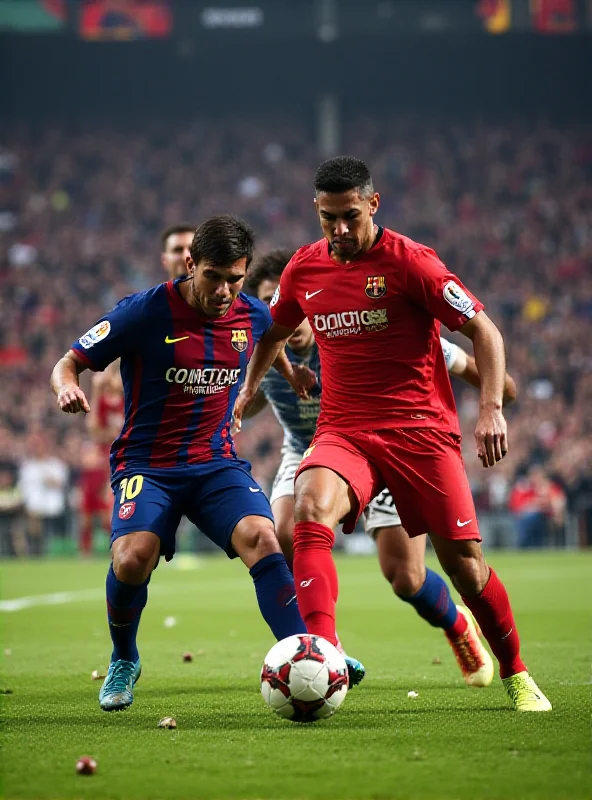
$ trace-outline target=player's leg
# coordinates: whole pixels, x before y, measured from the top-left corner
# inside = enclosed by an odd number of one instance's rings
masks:
[[[235,526],[230,539],[232,548],[248,568],[253,581],[260,611],[275,637],[280,640],[294,634],[307,632],[298,607],[293,578],[275,534],[273,521],[266,517],[249,515],[242,518]]]
[[[294,515],[295,510],[294,489],[295,475],[303,455],[295,452],[288,452],[283,458],[271,491],[270,502],[275,524],[276,535],[287,562],[289,569],[293,573],[293,557]],[[336,632],[337,640],[337,649],[349,660]]]
[[[112,518],[112,561],[107,575],[106,590],[109,630],[113,645],[110,667],[99,696],[100,707],[104,710],[122,710],[133,703],[133,688],[140,676],[141,668],[137,645],[137,635],[142,612],[147,602],[149,580],[162,551],[169,559],[174,551],[174,533],[181,515],[171,491],[162,481],[137,475],[121,480],[115,489],[116,500]]]
[[[344,521],[344,532],[351,533],[359,516],[373,495],[382,488],[382,479],[360,448],[342,435],[322,433],[316,436],[311,447],[305,454],[298,471],[295,486],[294,573],[299,605],[309,632],[317,634],[336,644],[335,621],[335,608],[338,595],[338,579],[332,552],[334,541],[334,528],[340,521]]]
[[[272,502],[271,507],[275,523],[276,536],[289,568],[292,570],[293,560],[294,513],[295,505],[294,496],[285,495]]]
[[[490,656],[483,647],[468,611],[455,604],[446,583],[439,574],[425,566],[425,549],[427,536],[425,534],[410,538],[402,526],[391,494],[386,490],[371,502],[366,512],[366,530],[376,541],[379,561],[383,574],[399,598],[413,606],[419,615],[431,625],[443,629],[455,655],[467,684],[474,687],[490,686],[493,676],[493,668]]]
[[[551,711],[551,705],[529,674],[526,666],[520,655],[520,641],[509,598],[505,587],[495,572],[486,564],[480,543],[476,541],[449,539],[432,534],[431,539],[441,564],[479,624],[484,635],[499,663],[501,678],[516,709],[520,711]]]
[[[425,429],[390,431],[386,450],[383,436],[376,452],[388,474],[388,481],[404,525],[410,536],[419,535],[428,530],[440,563],[476,619],[486,640],[500,663],[500,673],[505,682],[515,676],[522,676],[512,682],[521,696],[512,700],[519,710],[545,710],[551,706],[538,689],[527,697],[526,684],[532,681],[520,656],[519,639],[506,590],[493,571],[486,565],[480,545],[480,537],[476,513],[460,450],[460,440],[441,432]],[[467,631],[467,641],[471,638],[472,630]]]
[[[252,476],[247,462],[233,463],[201,476],[198,482],[186,496],[184,510],[190,520],[231,558],[239,556],[248,569],[253,580],[258,603],[262,615],[278,640],[307,630],[299,612],[293,578],[275,534],[272,512],[267,498]]]
[[[302,458],[302,453],[291,450],[287,450],[283,455],[282,460],[273,484],[270,499],[270,503],[275,523],[276,535],[289,567],[292,571],[293,555],[294,509],[294,486],[296,473]]]

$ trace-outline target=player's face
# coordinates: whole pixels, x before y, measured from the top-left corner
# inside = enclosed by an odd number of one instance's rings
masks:
[[[334,193],[320,192],[315,199],[315,203],[324,235],[331,245],[334,256],[340,261],[345,262],[349,261],[370,248],[374,239],[374,223],[373,218],[379,206],[379,194],[375,193],[369,197],[361,198],[357,190],[351,190],[343,193]]]
[[[189,231],[185,232],[172,234],[167,238],[164,251],[161,255],[161,262],[170,280],[187,275],[187,258],[190,254],[190,248],[193,237],[193,233]]]
[[[244,257],[225,267],[215,267],[203,261],[195,265],[189,255],[187,262],[188,269],[191,276],[192,299],[198,304],[206,315],[213,318],[218,318],[225,315],[241,290],[245,279],[248,260]]]
[[[289,338],[287,344],[294,352],[298,352],[309,349],[314,339],[313,331],[307,319],[305,319]],[[269,306],[280,281],[267,279],[260,282],[257,292],[257,297]]]

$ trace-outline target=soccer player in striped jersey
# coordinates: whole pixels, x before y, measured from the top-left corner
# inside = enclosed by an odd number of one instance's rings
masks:
[[[453,603],[448,587],[439,575],[425,566],[426,534],[410,539],[403,527],[390,492],[386,488],[365,508],[366,530],[376,542],[381,570],[397,596],[414,607],[418,614],[433,626],[444,630],[468,685],[477,687],[488,686],[493,678],[493,662],[481,643],[473,622],[466,609]],[[279,541],[290,566],[293,554],[294,505],[294,478],[303,456],[314,436],[320,409],[321,384],[319,355],[310,324],[305,319],[287,342],[287,356],[294,365],[306,365],[319,376],[318,384],[312,388],[308,399],[299,398],[280,374],[271,370],[264,378],[258,396],[248,412],[250,418],[269,404],[284,431],[282,459],[272,490],[270,500]],[[268,305],[278,286],[282,274],[293,253],[289,250],[278,248],[257,259],[250,271],[246,289]],[[440,340],[448,372],[478,388],[480,380],[474,359],[458,346],[441,337]],[[515,398],[516,386],[510,375],[505,376],[504,402],[510,402]],[[464,633],[456,635],[459,615],[469,620]]]
[[[99,372],[120,357],[125,399],[125,419],[121,433],[111,447],[111,480],[115,501],[112,519],[112,561],[106,583],[108,619],[113,648],[109,671],[99,695],[100,707],[106,711],[122,709],[133,703],[133,689],[141,671],[136,639],[141,613],[146,604],[148,582],[162,554],[169,561],[175,552],[175,531],[184,514],[231,558],[239,556],[252,576],[261,613],[278,640],[306,630],[296,603],[293,579],[277,541],[269,502],[251,475],[249,463],[237,457],[230,430],[233,407],[255,344],[263,337],[272,323],[267,305],[240,292],[254,251],[252,231],[243,221],[226,215],[207,219],[194,234],[187,265],[190,274],[126,298],[75,342],[54,369],[51,381],[60,409],[67,413],[90,412],[89,404],[79,385],[79,374],[87,368]],[[296,382],[295,391],[307,394]]]

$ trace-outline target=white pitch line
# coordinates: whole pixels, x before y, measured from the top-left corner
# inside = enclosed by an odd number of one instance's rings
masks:
[[[105,590],[97,588],[77,591],[63,592],[41,595],[26,596],[9,600],[0,601],[0,612],[15,612],[37,606],[45,606],[65,604],[78,601],[93,600],[103,597]]]

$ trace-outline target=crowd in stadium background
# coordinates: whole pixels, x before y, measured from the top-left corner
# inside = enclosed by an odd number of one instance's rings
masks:
[[[54,462],[47,516],[61,521],[68,508],[75,513],[77,480],[86,433],[82,420],[59,414],[46,383],[52,367],[72,340],[124,296],[165,279],[160,260],[160,232],[166,225],[186,219],[196,226],[210,214],[231,211],[242,216],[256,229],[259,253],[273,246],[297,247],[320,237],[310,187],[319,155],[310,130],[295,118],[229,120],[198,117],[177,127],[162,123],[61,126],[40,131],[24,123],[5,129],[0,157],[0,257],[2,265],[0,312],[0,451],[3,518],[16,520],[37,501],[21,477],[35,460],[51,457]],[[589,342],[592,336],[592,150],[589,127],[514,119],[498,122],[434,120],[419,114],[387,118],[359,117],[344,127],[343,149],[367,161],[383,198],[378,221],[432,247],[483,301],[505,338],[509,371],[516,379],[520,396],[508,413],[511,455],[493,470],[484,471],[474,453],[472,434],[479,397],[471,388],[455,384],[468,472],[481,516],[507,520],[492,543],[531,545],[589,542],[592,537],[592,375]],[[247,426],[237,442],[242,455],[253,462],[254,476],[268,490],[278,464],[282,433],[269,412]],[[510,514],[516,527],[508,533]],[[186,180],[188,170],[199,179]]]

